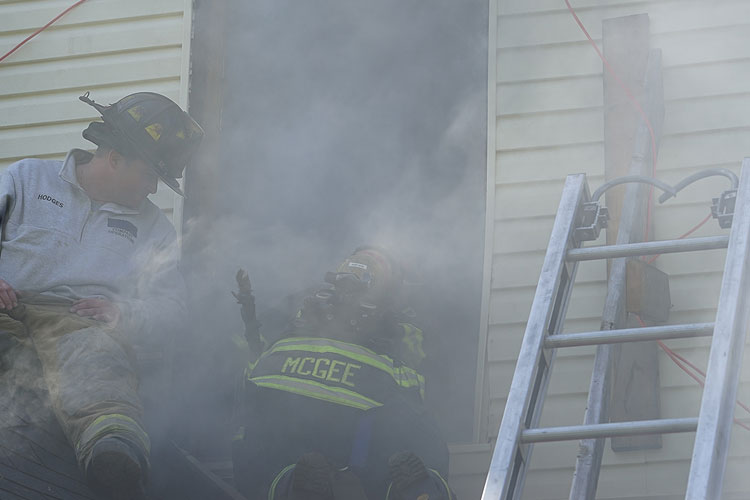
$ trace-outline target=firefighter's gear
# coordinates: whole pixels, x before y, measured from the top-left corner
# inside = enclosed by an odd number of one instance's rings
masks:
[[[54,413],[81,466],[93,482],[107,482],[107,463],[124,465],[126,484],[147,472],[150,441],[144,429],[132,345],[155,347],[165,343],[170,332],[179,330],[185,318],[184,283],[179,271],[176,232],[162,211],[147,199],[141,187],[153,188],[155,175],[139,170],[115,176],[108,159],[75,149],[62,161],[26,159],[14,163],[0,175],[0,216],[1,230],[0,279],[10,287],[11,296],[4,286],[0,331],[12,333],[27,354],[32,349],[38,356]],[[138,92],[110,106],[100,106],[85,96],[81,99],[101,112],[103,121],[92,123],[82,135],[97,144],[149,164],[170,187],[179,191],[177,180],[203,134],[199,126],[170,100],[157,94]],[[141,201],[135,206],[120,205],[123,193]],[[150,179],[148,186],[135,185],[134,178]],[[108,311],[107,323],[93,319]]]
[[[118,341],[123,333],[100,322],[68,312],[71,303],[37,296],[29,303],[22,302],[11,311],[0,311],[0,330],[13,332],[22,343],[33,346],[42,364],[44,377],[54,412],[65,434],[72,444],[81,468],[86,470],[96,444],[102,439],[115,436],[127,444],[141,457],[145,471],[150,450],[150,440],[141,423],[142,413],[138,396],[133,354],[127,345]]]
[[[363,286],[363,292],[359,300],[374,307],[383,308],[391,306],[403,282],[403,271],[401,267],[389,254],[386,250],[372,246],[364,246],[356,249],[354,253],[343,261],[337,269],[337,273],[354,275]]]
[[[269,490],[268,500],[369,500],[359,479],[349,468],[339,469],[334,468],[322,454],[311,452],[302,456],[296,464],[284,468],[275,478]]]
[[[437,471],[427,468],[419,457],[409,450],[395,453],[388,460],[390,482],[386,495],[386,500],[455,500],[455,495],[445,480]]]
[[[244,269],[239,269],[235,276],[238,287],[238,292],[231,292],[237,301],[241,306],[241,316],[245,326],[245,340],[253,362],[266,347],[266,342],[260,332],[261,323],[257,320],[255,300],[252,290],[251,282],[247,273]]]
[[[108,437],[100,440],[94,446],[85,468],[87,479],[94,489],[110,498],[117,500],[146,500],[143,478],[145,474],[143,459],[125,442],[115,437]]]
[[[116,103],[106,106],[98,104],[89,98],[87,93],[78,99],[94,107],[102,116],[103,122],[92,122],[83,132],[83,137],[99,146],[111,148],[126,156],[135,156],[144,160],[170,188],[179,194],[183,194],[177,179],[181,178],[184,169],[197,149],[204,133],[200,126],[174,102],[163,95],[149,92],[138,92],[122,98]]]
[[[314,494],[321,500],[353,500],[361,489],[370,500],[385,499],[389,484],[388,458],[405,448],[437,470],[406,484],[410,488],[418,483],[434,493],[436,485],[446,484],[439,474],[447,474],[448,458],[447,447],[423,404],[425,378],[415,370],[424,356],[421,332],[398,299],[404,272],[384,250],[373,247],[360,247],[338,267],[337,272],[325,275],[328,285],[307,298],[289,333],[248,364],[242,400],[245,406],[240,418],[244,431],[234,442],[234,464],[238,487],[249,498],[296,500],[302,494]],[[432,500],[451,499],[450,490],[445,488],[445,495]],[[393,494],[408,494],[397,487]]]
[[[325,456],[337,470],[348,466],[359,476],[370,499],[383,498],[388,484],[388,457],[402,449],[411,449],[437,470],[447,473],[447,449],[434,424],[422,405],[424,378],[412,369],[362,346],[327,338],[308,338],[290,337],[277,342],[248,370],[245,398],[244,436],[235,443],[235,474],[242,492],[250,498],[266,495],[273,481],[284,468],[294,463],[305,453],[315,451]]]
[[[410,367],[398,363],[389,357],[358,345],[325,338],[292,337],[280,340],[264,353],[248,376],[248,380],[259,387],[266,387],[361,410],[365,410],[381,406],[391,397],[393,391],[397,390],[415,401],[420,401],[424,395],[424,377]]]
[[[164,333],[180,327],[186,315],[184,281],[178,266],[179,252],[176,231],[162,211],[148,199],[136,210],[113,203],[97,203],[90,198],[77,179],[76,166],[93,161],[94,155],[75,148],[69,152],[64,161],[25,159],[13,164],[0,175],[0,219],[2,223],[2,239],[0,252],[0,277],[16,290],[31,291],[45,297],[72,301],[92,297],[104,297],[117,304],[121,311],[121,329],[129,334],[129,341],[147,343],[163,337]]]

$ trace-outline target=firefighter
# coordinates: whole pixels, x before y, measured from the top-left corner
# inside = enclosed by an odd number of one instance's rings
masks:
[[[180,195],[179,178],[204,134],[199,125],[169,98],[159,94],[142,92],[129,95],[109,106],[98,105],[85,94],[79,99],[97,109],[103,120],[90,123],[81,135],[98,146],[94,153],[73,148],[63,161],[25,159],[12,164],[0,178],[0,217],[2,221],[0,264],[0,331],[37,351],[54,413],[73,448],[80,466],[92,488],[111,498],[142,499],[149,462],[150,438],[144,430],[132,347],[136,343],[157,338],[185,316],[184,283],[179,271],[175,229],[159,208],[146,198],[157,191],[158,178]]]
[[[414,500],[428,498],[434,500],[455,498],[445,480],[448,462],[447,447],[423,405],[424,379],[417,369],[423,357],[421,331],[413,324],[413,315],[399,298],[403,289],[403,271],[387,251],[376,247],[360,247],[342,263],[336,272],[326,274],[327,285],[306,299],[290,331],[250,362],[245,374],[243,428],[236,439],[233,458],[236,483],[247,498],[339,500],[379,499]],[[242,305],[249,346],[263,346],[254,315],[254,305],[246,275],[239,273],[239,301]]]

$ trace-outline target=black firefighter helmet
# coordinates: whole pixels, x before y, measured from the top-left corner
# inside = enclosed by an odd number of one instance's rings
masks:
[[[98,104],[89,98],[87,93],[78,98],[95,108],[102,116],[103,122],[92,122],[82,133],[83,137],[97,145],[113,149],[127,157],[134,156],[141,159],[151,166],[162,181],[177,193],[183,195],[178,181],[204,135],[202,128],[172,100],[160,94],[149,92],[140,92],[131,94],[108,106]]]

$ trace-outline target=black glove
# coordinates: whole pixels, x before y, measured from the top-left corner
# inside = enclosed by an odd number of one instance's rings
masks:
[[[251,351],[258,353],[262,350],[263,345],[260,334],[260,329],[261,323],[257,320],[256,315],[255,297],[252,292],[251,282],[247,273],[244,269],[239,269],[236,275],[236,279],[238,287],[238,292],[231,292],[241,306],[241,316],[245,326],[245,336]]]

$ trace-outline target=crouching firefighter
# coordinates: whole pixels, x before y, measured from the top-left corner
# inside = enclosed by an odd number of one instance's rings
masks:
[[[249,347],[258,349],[245,374],[240,418],[243,428],[233,444],[234,475],[238,488],[249,498],[276,500],[312,499],[317,500],[452,500],[456,498],[447,483],[448,449],[423,405],[424,379],[415,369],[422,357],[422,334],[398,298],[403,284],[402,270],[386,251],[372,247],[360,247],[333,272],[326,273],[326,286],[307,298],[295,321],[284,337],[266,349],[254,313],[254,302],[246,274],[238,273],[239,294]]]

